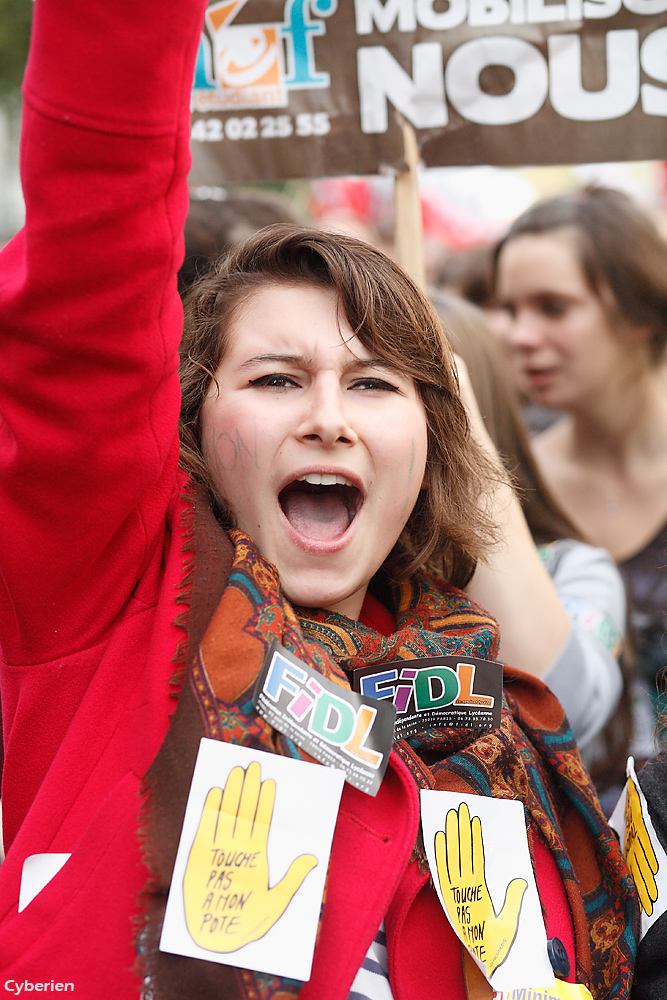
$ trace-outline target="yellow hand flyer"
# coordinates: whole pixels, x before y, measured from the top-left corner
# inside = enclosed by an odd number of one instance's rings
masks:
[[[548,987],[556,983],[548,957],[546,934],[528,848],[523,808],[521,802],[441,791],[421,790],[422,826],[426,851],[438,895],[452,927],[494,989],[498,992],[533,986]]]
[[[330,851],[344,777],[342,771],[222,742],[202,739],[189,795],[160,944],[161,950],[307,981],[309,977]]]
[[[667,855],[659,841],[652,822],[645,797],[638,782],[634,767],[634,760],[630,756],[627,763],[627,783],[609,821],[611,826],[619,835],[623,853],[636,885],[642,909],[641,920],[641,936],[645,934],[667,907]]]

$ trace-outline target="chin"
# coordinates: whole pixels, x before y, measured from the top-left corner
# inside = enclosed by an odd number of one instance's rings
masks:
[[[361,586],[356,586],[352,584],[348,588],[342,589],[340,585],[330,588],[315,582],[310,586],[301,579],[298,586],[291,587],[283,582],[283,592],[291,604],[305,608],[334,610],[349,617],[354,617],[363,602],[363,594],[359,597]]]
[[[344,601],[348,595],[335,593],[334,595],[330,591],[319,590],[315,588],[305,588],[302,586],[294,589],[283,587],[285,595],[291,604],[306,608],[311,608],[315,609],[326,608]]]

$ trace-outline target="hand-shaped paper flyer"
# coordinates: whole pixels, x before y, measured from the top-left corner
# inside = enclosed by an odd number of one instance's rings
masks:
[[[641,931],[642,937],[667,907],[667,856],[659,841],[652,823],[645,797],[639,785],[634,767],[634,759],[630,757],[627,764],[627,784],[608,822],[619,835],[624,855],[634,880],[642,908]]]
[[[504,963],[517,935],[521,906],[527,883],[524,878],[513,878],[507,887],[501,910],[496,913],[486,882],[484,849],[480,816],[474,816],[471,822],[468,805],[463,801],[457,809],[449,809],[446,818],[446,832],[438,831],[435,836],[435,858],[442,897],[451,923],[456,928],[468,950],[484,964],[486,977],[490,980],[496,969]]]
[[[555,983],[547,952],[546,934],[529,854],[523,810],[520,802],[440,791],[421,790],[422,827],[427,855],[440,901],[454,930],[494,989],[508,991],[528,987],[548,987]]]
[[[200,746],[178,850],[160,945],[162,950],[303,980],[309,977],[326,872],[343,780],[341,771],[229,744],[203,739]]]
[[[245,770],[237,765],[230,772],[224,790],[214,787],[208,792],[197,833],[189,855],[183,883],[183,891],[186,920],[191,937],[201,947],[218,953],[232,952],[264,936],[279,920],[307,875],[318,864],[316,856],[304,854],[294,860],[280,882],[269,888],[268,840],[273,814],[276,785],[273,779],[261,780],[261,766],[253,760]]]

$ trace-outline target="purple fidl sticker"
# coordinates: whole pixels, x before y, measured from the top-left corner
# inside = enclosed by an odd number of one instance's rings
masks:
[[[449,655],[396,661],[360,668],[353,672],[352,689],[363,695],[394,706],[396,710],[394,740],[403,739],[431,728],[456,728],[479,729],[498,728],[500,724],[503,679],[502,664],[474,657]]]

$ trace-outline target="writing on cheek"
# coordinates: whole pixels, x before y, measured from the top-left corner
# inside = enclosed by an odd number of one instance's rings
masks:
[[[407,482],[408,487],[411,485],[413,478],[415,463],[415,446],[414,437],[411,440],[411,452],[410,463],[408,471]],[[406,493],[403,505],[402,515],[409,514],[411,511],[413,503],[408,494]]]
[[[210,462],[213,472],[219,474],[236,470],[238,466],[249,460],[258,469],[256,427],[254,433],[254,438],[252,450],[246,442],[238,427],[232,432],[224,431],[217,433],[213,430],[211,434]]]
[[[212,935],[233,935],[239,932],[239,916],[252,895],[252,890],[243,891],[243,870],[257,867],[259,852],[246,852],[242,851],[211,849],[211,868],[207,877],[206,890],[201,909],[203,914],[199,931],[206,931]]]

